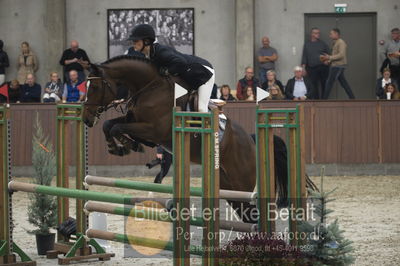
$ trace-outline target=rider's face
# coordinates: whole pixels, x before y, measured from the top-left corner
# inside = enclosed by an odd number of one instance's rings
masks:
[[[135,40],[137,41],[133,41],[133,47],[135,51],[139,51],[140,52],[143,48],[144,44],[143,40]]]

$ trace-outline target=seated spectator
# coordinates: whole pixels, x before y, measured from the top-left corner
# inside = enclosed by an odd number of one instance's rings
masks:
[[[0,84],[0,103],[4,103],[8,102],[8,90],[9,86],[8,83],[4,82],[3,82],[1,83]]]
[[[46,83],[45,88],[45,92],[43,96],[43,102],[58,102],[61,100],[62,94],[63,86],[57,72],[52,72],[50,75],[50,81]]]
[[[23,102],[27,103],[38,102],[40,103],[41,99],[41,86],[35,82],[35,78],[33,74],[28,74],[26,77],[26,84],[22,85],[21,90],[21,96],[20,101]]]
[[[13,80],[9,83],[8,95],[9,97],[9,103],[18,103],[20,102],[21,94],[21,87],[17,79]]]
[[[376,95],[378,99],[386,99],[386,94],[384,93],[384,89],[387,84],[392,83],[396,84],[397,86],[397,82],[391,78],[391,72],[389,68],[385,68],[383,71],[382,76],[381,78],[377,79],[376,86]]]
[[[236,95],[238,100],[246,100],[247,98],[247,87],[251,87],[253,91],[253,95],[256,95],[256,88],[260,86],[259,80],[254,77],[254,71],[252,67],[246,67],[245,70],[245,77],[239,80],[237,84]]]
[[[254,92],[252,87],[248,86],[246,89],[246,96],[245,100],[248,101],[255,101],[256,97],[255,98]]]
[[[386,97],[386,99],[395,100],[400,100],[400,94],[395,84],[393,83],[388,83],[390,84],[386,84],[384,89],[384,93]]]
[[[229,85],[224,84],[226,85],[222,85],[220,89],[221,96],[220,99],[226,101],[236,101],[236,97],[235,99],[231,93],[231,90],[229,86]]]
[[[85,83],[79,81],[78,78],[78,72],[75,70],[71,70],[69,73],[69,82],[65,83],[64,86],[62,97],[63,102],[79,102],[84,100],[85,98],[85,93],[84,89],[86,89],[79,85],[81,85]]]
[[[300,100],[313,99],[314,95],[314,88],[312,83],[311,80],[306,77],[302,76],[304,72],[302,67],[298,66],[297,65],[294,69],[294,76],[293,78],[288,80],[285,91],[287,99],[292,100]]]
[[[272,85],[276,84],[280,89],[282,94],[284,94],[284,87],[282,83],[278,80],[276,78],[276,72],[273,70],[269,70],[268,72],[267,70],[266,77],[267,78],[266,82],[263,83],[261,88],[266,91],[268,91],[268,88],[272,87]]]
[[[268,88],[268,92],[271,94],[265,99],[270,100],[283,100],[285,99],[284,95],[281,90],[279,86],[276,84],[275,84]]]

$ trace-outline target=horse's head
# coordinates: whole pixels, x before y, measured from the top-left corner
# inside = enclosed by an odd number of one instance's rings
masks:
[[[115,84],[112,80],[107,78],[104,66],[92,64],[89,69],[90,73],[87,79],[87,90],[86,99],[84,103],[83,120],[88,127],[92,127],[96,124],[100,117],[101,113],[105,111],[107,107],[116,97],[116,92],[117,90]]]

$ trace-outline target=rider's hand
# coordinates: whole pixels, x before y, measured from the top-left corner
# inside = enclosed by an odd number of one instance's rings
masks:
[[[156,158],[162,160],[163,157],[162,153],[157,153],[156,156]]]

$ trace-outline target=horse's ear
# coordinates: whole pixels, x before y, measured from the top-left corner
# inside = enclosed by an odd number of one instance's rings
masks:
[[[102,76],[101,66],[96,64],[90,64],[89,70],[91,74],[93,74],[95,76]]]

